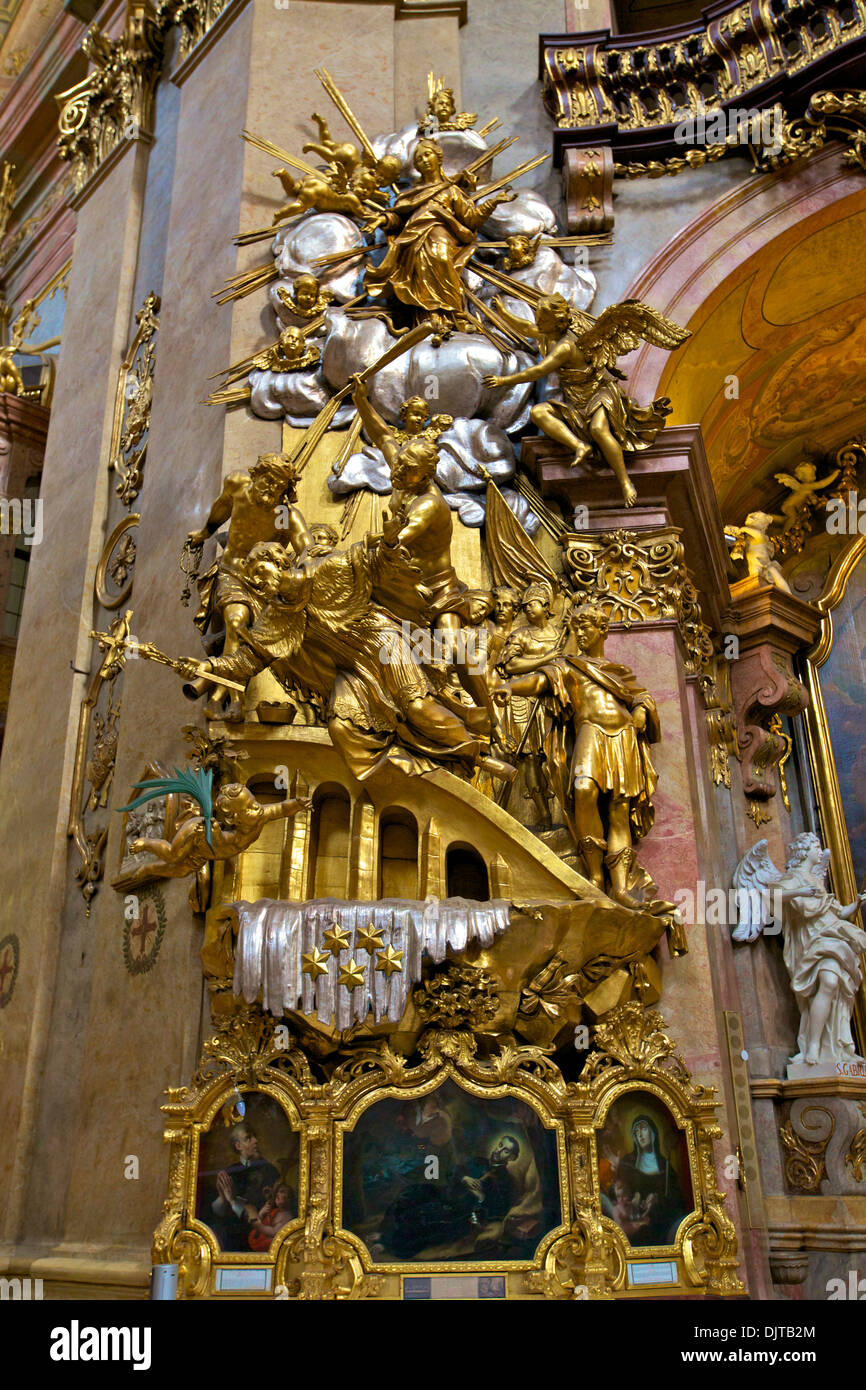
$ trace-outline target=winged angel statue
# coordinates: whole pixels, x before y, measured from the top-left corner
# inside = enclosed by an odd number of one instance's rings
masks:
[[[661,397],[645,408],[633,401],[618,383],[625,378],[615,365],[618,358],[635,350],[642,340],[670,350],[680,345],[690,333],[642,302],[630,299],[608,307],[596,318],[572,309],[560,294],[541,297],[536,304],[534,327],[520,321],[523,333],[537,340],[544,357],[536,364],[505,376],[489,375],[484,384],[492,388],[535,382],[556,372],[561,396],[532,406],[530,419],[550,438],[572,450],[574,467],[580,464],[597,449],[618,480],[626,506],[633,506],[638,495],[625,470],[624,451],[644,450],[653,442],[671,409],[669,398]],[[498,311],[513,329],[518,322],[501,303],[497,303]]]
[[[783,955],[801,1016],[797,1053],[789,1060],[789,1074],[792,1067],[818,1067],[837,1075],[847,1063],[866,1065],[856,1052],[851,1033],[851,1015],[862,976],[859,957],[866,947],[866,934],[853,920],[866,898],[862,892],[854,902],[844,907],[825,887],[829,856],[814,833],[804,832],[789,845],[785,871],[778,870],[770,857],[766,839],[759,840],[739,862],[732,880],[737,893],[739,922],[732,934],[734,941],[753,943],[771,921],[770,903],[781,904],[784,936]]]

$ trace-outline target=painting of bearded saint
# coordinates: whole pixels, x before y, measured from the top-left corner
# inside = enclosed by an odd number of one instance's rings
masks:
[[[512,1098],[490,1099],[468,1095],[450,1080],[420,1099],[387,1099],[370,1106],[344,1136],[343,1161],[342,1226],[362,1239],[375,1262],[529,1261],[543,1237],[563,1222],[555,1136],[526,1103]]]
[[[664,1246],[674,1244],[679,1224],[694,1209],[686,1140],[667,1108],[654,1096],[645,1092],[630,1092],[613,1103],[597,1139],[598,1167],[603,1212],[620,1226],[632,1247]]]

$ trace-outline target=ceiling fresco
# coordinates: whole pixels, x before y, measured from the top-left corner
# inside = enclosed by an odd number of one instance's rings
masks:
[[[777,509],[786,492],[773,478],[776,472],[790,470],[807,452],[829,453],[866,428],[866,263],[866,190],[819,208],[745,261],[711,293],[689,323],[693,336],[669,362],[658,389],[675,404],[670,423],[700,422],[724,520],[739,523],[752,508]]]

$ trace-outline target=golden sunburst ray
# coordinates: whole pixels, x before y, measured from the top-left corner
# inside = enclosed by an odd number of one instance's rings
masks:
[[[540,165],[548,159],[549,155],[545,153],[514,168],[507,174],[475,191],[471,196],[475,199],[485,197],[491,193],[496,191]]]
[[[325,90],[360,142],[366,154],[372,159],[376,159],[375,151],[372,144],[366,135],[361,126],[327,69],[315,70],[315,74],[322,84]]]
[[[277,159],[306,174],[316,174],[320,172],[310,163],[293,155],[266,139],[260,138],[244,128],[242,132],[242,138],[249,143]]]
[[[265,286],[278,277],[278,270],[272,261],[264,266],[256,267],[252,270],[240,273],[228,280],[223,288],[213,291],[212,295],[220,305],[244,297]]]
[[[483,314],[490,320],[504,337],[531,354],[535,351],[534,347],[527,339],[510,328],[491,305],[486,304],[466,287],[464,286],[466,295],[470,302]]]

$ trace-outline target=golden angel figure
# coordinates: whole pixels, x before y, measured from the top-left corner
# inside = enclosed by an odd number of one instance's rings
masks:
[[[210,776],[177,769],[175,778],[159,778],[138,784],[144,791],[143,795],[122,809],[128,811],[160,796],[179,791],[199,802],[201,813],[189,815],[180,822],[170,841],[160,838],[133,839],[128,846],[128,852],[134,855],[145,853],[155,856],[157,862],[150,860],[138,867],[123,883],[127,888],[156,879],[184,877],[199,872],[209,862],[232,858],[253,844],[267,822],[290,817],[311,805],[309,798],[294,798],[270,805],[263,805],[247,787],[238,783],[226,784],[210,802]]]
[[[483,382],[489,389],[536,381],[556,372],[562,398],[533,405],[530,417],[544,434],[572,450],[575,467],[596,449],[617,477],[626,506],[633,506],[638,495],[627,474],[623,452],[643,450],[653,442],[671,409],[669,400],[663,396],[644,408],[633,401],[613,378],[623,379],[615,364],[618,358],[637,349],[641,340],[670,349],[679,345],[691,334],[640,301],[629,300],[608,307],[597,319],[572,308],[560,294],[542,297],[536,305],[534,326],[513,315],[497,300],[498,311],[515,332],[538,339],[543,355],[540,363],[508,376],[487,375]]]
[[[816,465],[810,461],[804,461],[795,467],[793,475],[784,472],[775,474],[775,480],[789,489],[789,495],[781,504],[782,535],[786,534],[796,523],[798,515],[807,504],[817,500],[817,493],[826,488],[836,480],[841,470],[837,468],[821,479],[816,478]]]
[[[415,658],[405,627],[373,600],[372,552],[366,542],[299,564],[280,544],[264,542],[252,547],[246,563],[247,579],[261,598],[259,614],[234,653],[205,664],[188,663],[184,693],[196,699],[208,688],[199,673],[204,669],[219,677],[245,681],[268,666],[286,687],[321,696],[328,701],[328,728],[352,773],[362,780],[390,762],[414,774],[433,768],[440,759],[455,759],[501,771],[500,763],[486,756],[490,739],[467,725],[479,723],[478,713],[435,691],[424,669]]]

